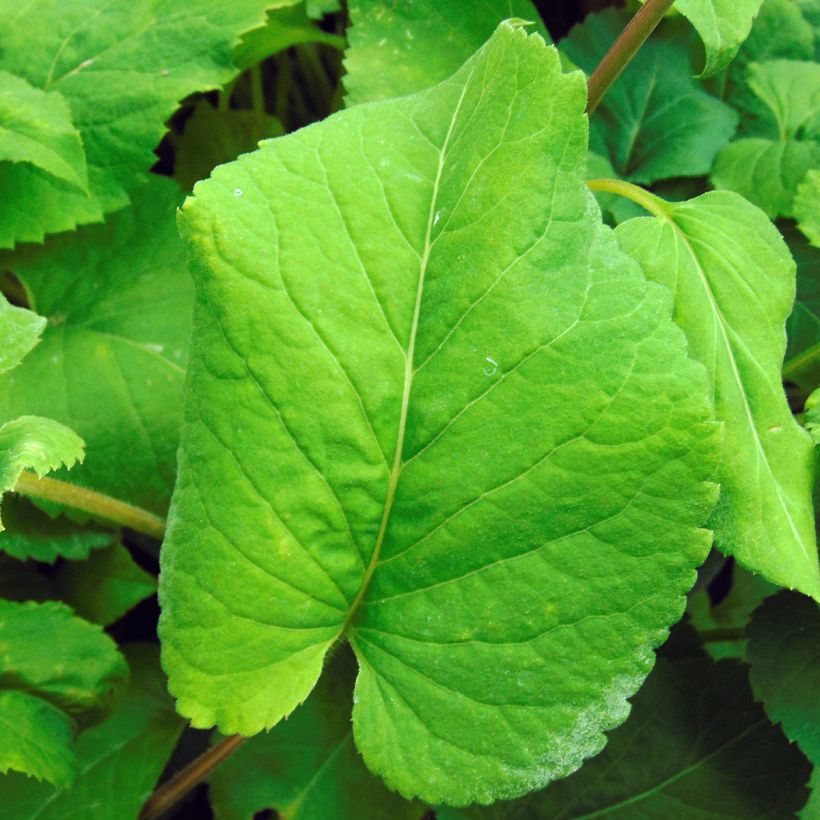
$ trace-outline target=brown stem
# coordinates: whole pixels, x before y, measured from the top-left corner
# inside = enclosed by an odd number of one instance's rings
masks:
[[[675,0],[646,0],[604,57],[590,78],[588,85],[588,96],[587,113],[591,114],[596,108],[608,89],[626,67],[672,5]]]
[[[233,735],[225,738],[202,754],[155,791],[145,803],[137,820],[156,820],[174,806],[202,781],[220,764],[245,742],[246,738],[239,735]]]

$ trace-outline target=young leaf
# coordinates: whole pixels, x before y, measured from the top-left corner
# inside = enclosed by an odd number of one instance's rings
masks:
[[[194,92],[218,87],[237,73],[231,54],[239,35],[259,25],[270,0],[188,0],[182,3],[157,3],[152,0],[116,0],[101,7],[98,0],[74,0],[70,5],[47,0],[35,0],[23,4],[5,3],[0,6],[0,28],[4,33],[0,68],[22,78],[39,90],[59,92],[68,103],[85,149],[90,194],[29,164],[0,163],[0,190],[26,193],[0,203],[0,247],[10,247],[20,241],[41,241],[45,233],[72,229],[78,224],[100,221],[106,213],[127,205],[129,194],[156,160],[152,151],[167,130],[165,124],[181,99]]]
[[[68,604],[81,616],[95,623],[106,625],[114,622],[142,600],[156,592],[156,580],[136,564],[125,547],[115,544],[106,549],[95,551],[88,560],[67,562],[61,565],[53,579],[53,594]]]
[[[80,135],[72,123],[70,109],[65,99],[57,92],[48,93],[33,87],[23,79],[0,69],[0,163],[27,163],[83,192],[87,192],[87,176],[84,150]]]
[[[817,696],[820,685],[820,610],[816,603],[800,596],[784,592],[765,601],[755,613],[747,629],[749,637],[747,656],[750,667],[750,679],[755,696],[763,703],[767,713],[773,722],[780,723],[786,735],[797,743],[805,754],[816,766],[820,766],[820,701]]]
[[[347,106],[405,95],[427,88],[451,76],[488,39],[502,19],[517,18],[527,21],[549,42],[549,37],[531,0],[449,0],[445,3],[434,0],[417,0],[412,3],[389,4],[376,0],[350,0],[349,9],[351,23],[344,63],[347,72],[343,79]]]
[[[698,32],[703,42],[706,55],[705,63],[701,76],[705,77],[714,74],[724,68],[732,61],[740,46],[750,33],[754,19],[758,13],[763,0],[676,0],[675,8],[689,20]]]
[[[74,718],[95,719],[106,712],[113,697],[127,677],[127,667],[114,642],[97,627],[75,617],[69,608],[59,603],[18,603],[0,600],[0,643],[4,647],[0,659],[0,772],[6,773],[10,768],[64,787],[72,780],[74,772],[73,723]]]
[[[340,638],[350,639],[360,664],[353,715],[355,740],[368,766],[404,795],[457,803],[521,794],[571,771],[603,745],[602,731],[620,722],[669,625],[677,619],[711,536],[697,527],[714,500],[713,472],[718,430],[710,421],[705,373],[686,357],[665,290],[647,282],[615,244],[585,186],[585,84],[581,73],[563,75],[556,50],[504,23],[455,77],[417,96],[354,107],[219,168],[185,205],[180,219],[197,284],[194,342],[180,463],[160,583],[164,661],[180,711],[197,725],[250,735],[275,724],[307,697],[320,674],[325,653]]]
[[[11,774],[0,778],[0,802],[7,816],[16,820],[64,820],[68,818],[95,818],[117,820],[134,820],[153,788],[185,724],[174,712],[172,703],[165,691],[165,680],[159,665],[157,648],[149,645],[131,645],[125,650],[132,675],[130,685],[117,708],[105,722],[82,733],[76,742],[78,773],[71,787],[57,789],[22,776]]]
[[[618,175],[636,182],[649,183],[662,178],[702,175],[708,172],[717,153],[732,138],[738,117],[731,108],[705,92],[693,78],[689,49],[689,32],[682,28],[669,28],[664,36],[655,36],[646,43],[612,86],[591,118],[590,139],[592,150],[609,158]],[[573,62],[589,73],[593,71],[629,21],[629,14],[609,9],[599,14],[591,14],[561,42],[562,49]]]
[[[84,457],[84,443],[72,430],[50,419],[31,416],[22,416],[0,425],[0,497],[15,488],[22,472],[31,469],[41,477],[64,466],[69,469]],[[4,528],[0,520],[0,532]]]
[[[715,187],[736,191],[765,211],[770,217],[792,215],[794,198],[797,187],[805,178],[808,171],[820,161],[820,63],[785,60],[775,60],[748,66],[748,86],[755,96],[755,104],[745,120],[744,136],[725,147],[717,157],[710,178]]]
[[[804,423],[806,428],[811,434],[816,445],[820,443],[820,388],[817,388],[809,397],[806,402],[805,409]]]
[[[780,371],[785,345],[784,324],[794,300],[795,266],[779,233],[763,214],[741,197],[728,192],[711,192],[687,202],[669,203],[645,193],[655,217],[634,219],[619,225],[615,232],[621,247],[640,263],[649,278],[668,286],[675,297],[675,318],[688,337],[690,354],[705,365],[711,378],[716,417],[725,423],[725,454],[720,472],[721,494],[712,520],[717,546],[754,572],[779,585],[798,589],[820,600],[820,573],[812,512],[813,450],[810,438],[792,416],[781,385]]]
[[[11,305],[0,292],[0,375],[16,367],[25,356],[35,347],[46,324],[46,319],[28,310]]]
[[[813,246],[820,248],[820,169],[811,169],[804,180],[798,187],[793,210],[801,230],[810,241]]]
[[[459,811],[445,810],[438,813],[440,820],[458,820],[462,818],[520,820],[538,817],[565,820],[596,817],[623,820],[719,818],[756,818],[772,820],[793,816],[807,798],[805,784],[811,770],[802,754],[786,740],[781,731],[770,725],[750,692],[745,668],[738,661],[702,658],[670,661],[661,656],[648,680],[635,697],[629,720],[611,734],[606,749],[574,775],[516,803]]]
[[[279,119],[265,113],[252,110],[220,110],[215,108],[206,100],[202,100],[195,107],[193,113],[186,123],[184,133],[175,140],[175,157],[174,176],[184,190],[190,190],[196,182],[207,177],[216,166],[232,160],[241,154],[255,149],[260,140],[280,135],[285,132]]]
[[[368,771],[355,747],[348,709],[355,679],[355,665],[349,651],[341,650],[333,657],[307,702],[270,732],[250,739],[209,777],[209,795],[217,820],[250,820],[265,808],[276,809],[278,816],[294,820],[314,820],[325,815],[332,805],[334,820],[420,820],[425,811],[418,803],[408,802],[385,788],[381,781]]]
[[[74,428],[86,441],[90,458],[70,476],[73,481],[160,514],[165,512],[175,476],[182,387],[189,341],[192,289],[174,219],[179,194],[173,182],[156,177],[135,195],[134,206],[99,226],[89,226],[72,235],[56,238],[44,247],[29,247],[8,255],[2,262],[24,281],[34,309],[50,319],[39,346],[12,372],[0,378],[0,421],[26,412],[47,415]]]

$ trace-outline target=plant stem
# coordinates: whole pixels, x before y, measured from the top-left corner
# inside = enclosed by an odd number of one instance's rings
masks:
[[[701,643],[733,642],[745,640],[747,636],[744,630],[739,628],[720,628],[722,629],[705,630],[700,632]]]
[[[642,207],[654,216],[669,219],[669,213],[666,207],[666,203],[660,198],[640,187],[626,181],[614,179],[593,179],[586,182],[590,190],[615,194],[630,199]]]
[[[31,471],[22,471],[14,490],[25,495],[65,505],[129,528],[160,540],[164,537],[166,523],[164,519],[145,510],[86,488],[48,477],[41,478]]]
[[[675,0],[646,0],[604,57],[589,79],[587,112],[591,114],[598,105],[608,89],[626,67],[672,5]]]
[[[233,735],[225,738],[202,754],[154,792],[144,805],[140,814],[138,820],[155,820],[175,805],[210,774],[213,770],[245,742],[246,738],[239,735]]]

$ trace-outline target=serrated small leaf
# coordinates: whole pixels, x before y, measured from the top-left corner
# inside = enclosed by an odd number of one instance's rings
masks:
[[[668,660],[660,657],[650,677],[634,699],[629,720],[611,734],[606,749],[574,775],[520,801],[464,811],[443,810],[438,813],[440,820],[530,820],[537,817],[552,820],[581,820],[592,817],[619,820],[702,820],[706,818],[753,818],[776,820],[793,816],[807,798],[805,784],[811,770],[805,759],[777,728],[771,726],[750,692],[745,667],[737,661],[702,658]]]
[[[70,108],[66,100],[57,92],[47,92],[33,87],[21,78],[0,69],[0,163],[27,163],[87,193],[87,171],[82,140],[72,121]],[[15,196],[16,192],[8,192],[7,195]]]
[[[667,285],[675,295],[675,319],[687,335],[691,355],[706,366],[712,382],[716,417],[725,423],[725,456],[720,473],[721,496],[711,521],[717,546],[754,572],[779,585],[798,589],[820,600],[820,573],[812,512],[813,450],[810,438],[793,418],[781,385],[780,374],[785,345],[784,324],[792,308],[795,290],[795,265],[779,233],[762,212],[734,193],[713,191],[688,202],[668,203],[655,199],[657,216],[623,222],[615,231],[621,247],[640,263],[649,278]]]
[[[135,195],[133,206],[100,226],[90,226],[68,236],[54,238],[44,247],[30,247],[5,255],[2,262],[24,281],[35,309],[50,319],[38,346],[19,367],[0,378],[0,422],[26,412],[47,415],[73,428],[85,440],[90,457],[70,475],[73,482],[164,515],[175,476],[182,389],[189,342],[192,287],[186,268],[185,251],[176,230],[175,213],[180,194],[172,181],[155,177]]]
[[[810,241],[813,246],[820,248],[820,169],[812,169],[808,173],[802,183],[798,186],[794,204],[794,214],[801,230]]]
[[[15,774],[0,777],[0,802],[7,817],[17,820],[90,820],[134,820],[148,797],[168,759],[184,726],[184,722],[175,714],[172,703],[165,690],[165,680],[158,663],[158,651],[155,646],[132,644],[125,649],[131,673],[129,688],[116,709],[106,721],[83,732],[76,741],[78,774],[70,787],[57,789]]]
[[[355,663],[348,649],[342,649],[332,658],[307,702],[271,731],[248,740],[209,777],[209,796],[217,820],[251,820],[263,809],[276,809],[277,816],[295,820],[314,820],[327,815],[330,806],[335,820],[421,820],[425,807],[404,799],[387,789],[381,781],[367,769],[355,747],[349,709],[355,678]]]
[[[592,150],[607,157],[620,177],[642,183],[673,177],[702,175],[708,172],[717,153],[731,138],[737,122],[737,115],[730,107],[706,93],[693,77],[689,49],[689,30],[672,26],[646,42],[621,75],[612,85],[591,118],[590,141]],[[591,14],[561,42],[561,48],[572,61],[588,73],[593,71],[629,21],[628,13],[612,9],[596,14]]]
[[[772,721],[781,724],[785,734],[799,745],[802,750],[816,766],[820,766],[820,701],[817,696],[820,685],[820,609],[816,603],[797,594],[783,592],[772,598],[767,599],[755,613],[747,629],[749,638],[747,656],[750,667],[750,679],[755,695],[763,704]]]
[[[36,88],[60,93],[69,105],[85,150],[90,195],[38,168],[25,164],[0,163],[0,190],[26,193],[0,203],[0,247],[13,247],[16,242],[40,242],[46,233],[69,230],[80,224],[101,221],[106,213],[127,206],[130,194],[156,160],[154,152],[179,101],[194,92],[217,88],[239,72],[233,63],[233,49],[242,33],[261,25],[270,0],[189,0],[185,2],[157,3],[152,0],[115,0],[100,7],[98,0],[74,0],[69,4],[53,0],[34,0],[25,4],[5,3],[0,6],[0,28],[4,33],[0,69],[19,76]]]
[[[45,778],[58,785],[65,785],[73,779],[74,765],[73,737],[75,720],[96,720],[104,714],[127,677],[127,668],[114,643],[101,629],[75,617],[69,608],[59,603],[17,603],[0,599],[0,771],[17,770],[38,778]]]
[[[771,217],[792,215],[797,187],[805,178],[809,170],[820,162],[820,63],[787,60],[775,60],[749,65],[747,76],[748,88],[754,95],[743,122],[743,137],[727,145],[717,157],[710,178],[715,187],[736,191],[762,209]]]
[[[675,620],[712,539],[697,526],[711,507],[718,432],[710,419],[705,372],[685,355],[684,339],[671,320],[670,297],[620,254],[586,187],[585,81],[580,73],[562,74],[557,52],[523,30],[503,23],[490,40],[452,79],[418,95],[348,109],[217,169],[185,204],[180,219],[197,285],[193,347],[180,464],[160,577],[164,661],[179,708],[197,726],[251,735],[278,722],[308,696],[320,674],[325,652],[341,637],[351,641],[360,664],[353,715],[355,740],[369,767],[405,795],[462,803],[520,794],[573,770],[603,746],[603,730],[625,719],[626,701],[652,665],[652,651]]]
[[[29,310],[11,305],[0,292],[0,375],[16,367],[25,356],[35,347],[46,324],[46,319]]]
[[[434,0],[417,0],[413,3],[388,4],[378,0],[352,0],[349,5],[351,25],[347,33],[349,45],[344,60],[346,71],[343,81],[346,91],[346,105],[350,107],[361,103],[401,96],[425,89],[451,76],[490,36],[501,21],[510,18],[528,21],[530,30],[539,32],[549,43],[549,36],[531,0],[449,0],[445,3]]]

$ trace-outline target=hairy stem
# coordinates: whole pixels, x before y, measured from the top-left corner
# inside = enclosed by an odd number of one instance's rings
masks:
[[[238,735],[233,735],[225,738],[202,754],[154,792],[144,805],[140,814],[138,820],[155,820],[175,805],[210,774],[214,769],[244,743],[245,737]]]
[[[34,472],[24,471],[19,477],[14,490],[18,493],[68,506],[161,540],[164,536],[166,523],[164,519],[145,510],[86,488],[48,477],[39,478]]]
[[[654,216],[665,218],[669,219],[669,213],[666,208],[666,203],[660,198],[640,187],[626,181],[614,179],[593,179],[586,182],[590,190],[619,195],[635,202]]]
[[[732,642],[745,640],[747,636],[744,629],[736,628],[721,628],[723,629],[704,630],[699,633],[702,643]]]
[[[587,111],[590,115],[594,111],[609,88],[626,67],[672,5],[675,0],[646,0],[604,57],[590,78],[588,85],[588,98]]]

